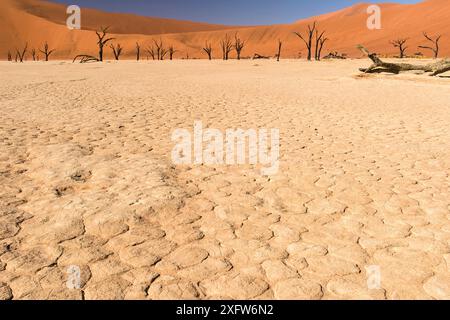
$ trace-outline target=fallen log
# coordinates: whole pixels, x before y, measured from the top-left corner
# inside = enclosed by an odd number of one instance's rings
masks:
[[[270,59],[270,57],[261,55],[256,53],[255,53],[252,59],[254,60],[257,59]]]
[[[79,57],[80,59],[80,63],[95,62],[100,62],[100,60],[96,57],[88,55],[77,55],[73,60],[73,64]]]
[[[368,68],[360,68],[359,71],[366,73],[378,73],[385,72],[389,73],[398,74],[402,72],[413,71],[423,71],[426,73],[430,73],[430,76],[436,76],[446,72],[450,70],[450,60],[446,59],[442,60],[438,62],[432,63],[425,65],[417,65],[405,63],[390,63],[384,62],[378,57],[376,53],[371,53],[364,47],[360,45],[358,48],[364,53],[372,60],[373,64]]]

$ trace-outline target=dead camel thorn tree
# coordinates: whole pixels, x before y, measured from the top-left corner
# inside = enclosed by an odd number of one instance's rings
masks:
[[[235,42],[234,46],[233,46],[236,51],[237,56],[237,60],[240,60],[241,58],[241,53],[245,45],[245,41],[243,41],[238,37],[238,33],[236,33],[235,36]]]
[[[278,51],[276,55],[277,60],[279,63],[281,55],[282,45],[283,44],[281,40],[278,40]]]
[[[136,43],[136,60],[139,61],[140,61],[140,56],[141,48],[139,43],[137,41]]]
[[[164,60],[165,57],[168,52],[167,49],[164,48],[164,45],[162,39],[160,39],[159,42],[155,40],[153,40],[155,46],[156,52],[156,56],[157,60]]]
[[[78,58],[81,58],[79,63],[94,62],[103,62],[104,46],[109,42],[115,39],[116,38],[106,38],[106,37],[108,33],[109,27],[104,28],[102,27],[100,31],[96,31],[96,33],[98,40],[97,44],[99,49],[99,55],[100,56],[96,57],[89,55],[84,54],[80,55],[77,55],[73,60],[74,63]]]
[[[121,55],[123,51],[123,49],[119,43],[116,47],[114,44],[110,44],[110,48],[112,49],[115,60],[119,60]]]
[[[317,28],[315,31],[315,54],[314,56],[315,60],[320,60],[320,57],[318,57],[319,53],[319,44],[321,39],[323,38],[325,31],[323,31],[319,36],[319,31]]]
[[[26,53],[28,49],[28,44],[27,42],[22,50],[16,49],[16,63],[18,60],[22,64],[25,58]]]
[[[8,51],[7,56],[9,62],[12,62],[12,55],[10,51]]]
[[[399,58],[403,59],[404,58],[406,57],[406,49],[408,48],[406,45],[408,39],[404,38],[401,38],[396,40],[390,41],[390,44],[399,49]]]
[[[426,32],[423,32],[424,37],[429,41],[433,43],[433,47],[423,46],[419,46],[419,48],[431,50],[434,54],[434,59],[438,58],[439,54],[439,42],[442,36],[443,35],[439,35],[434,38],[430,37]]]
[[[155,49],[153,45],[152,46],[148,46],[146,50],[148,54],[152,57],[153,60],[155,60]]]
[[[43,55],[44,53],[45,58],[45,62],[46,60],[48,63],[50,55],[54,52],[55,52],[55,49],[50,50],[49,47],[48,43],[46,42],[45,42],[43,50],[39,50]]]
[[[211,43],[208,43],[208,41],[206,41],[205,46],[203,49],[204,52],[208,55],[208,59],[211,60],[212,60],[212,52],[213,52]]]
[[[415,65],[403,63],[386,63],[381,60],[375,53],[370,53],[366,48],[359,44],[358,48],[370,58],[374,63],[368,68],[361,68],[360,71],[366,73],[377,73],[386,72],[396,74],[407,71],[422,71],[425,73],[430,73],[430,76],[436,76],[446,72],[450,70],[450,60],[444,60],[437,62],[425,65]]]
[[[307,48],[308,52],[308,60],[311,61],[312,57],[312,41],[316,27],[316,22],[314,22],[312,26],[310,25],[308,25],[308,35],[307,39],[303,37],[301,33],[297,32],[294,32],[294,34],[298,36],[305,44]]]
[[[321,59],[321,53],[325,43],[325,42],[329,39],[324,36],[326,31],[320,32],[316,27],[315,34],[315,59],[316,61],[320,61]]]
[[[33,61],[36,61],[36,50],[33,48],[31,51],[31,53]]]
[[[228,60],[230,52],[232,51],[233,45],[230,38],[229,38],[228,34],[226,34],[224,39],[221,40],[221,45],[220,43],[222,50],[223,60]]]
[[[325,37],[322,37],[319,42],[319,47],[317,59],[318,60],[320,61],[321,59],[322,51],[325,44],[329,39]]]
[[[169,56],[169,58],[172,62],[174,54],[178,51],[173,47],[175,46],[171,45],[168,50]]]

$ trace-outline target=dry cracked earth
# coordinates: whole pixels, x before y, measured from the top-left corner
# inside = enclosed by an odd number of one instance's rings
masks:
[[[369,61],[355,61],[310,63],[298,61],[230,62],[213,61],[131,62],[80,65],[63,62],[13,64],[0,62],[0,299],[450,299],[450,81],[445,78],[433,79],[417,75],[357,77],[356,69]],[[258,166],[173,166],[171,132],[178,127],[191,130],[195,120],[202,120],[206,128],[279,128],[281,138],[280,171],[272,177],[261,176]],[[379,267],[381,283],[375,288],[369,286],[366,268]],[[69,286],[74,269],[79,271],[79,286]]]

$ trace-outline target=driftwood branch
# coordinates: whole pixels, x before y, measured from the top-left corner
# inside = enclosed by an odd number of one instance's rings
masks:
[[[364,53],[372,60],[373,64],[368,68],[361,68],[360,71],[366,73],[378,73],[385,72],[389,73],[398,74],[402,72],[411,71],[422,71],[426,73],[430,73],[430,76],[436,76],[446,72],[450,70],[450,60],[443,60],[438,62],[432,63],[425,65],[418,65],[403,63],[387,63],[382,61],[375,53],[371,53],[364,47],[360,45],[358,48]]]

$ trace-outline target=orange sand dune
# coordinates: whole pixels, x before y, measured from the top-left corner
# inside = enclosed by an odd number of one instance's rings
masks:
[[[360,53],[355,47],[359,42],[376,52],[393,55],[398,51],[390,45],[388,41],[401,37],[409,38],[408,55],[420,51],[419,45],[427,44],[422,35],[423,30],[432,35],[442,33],[441,48],[441,55],[450,55],[450,24],[447,19],[450,14],[450,2],[446,0],[427,0],[415,5],[382,4],[382,30],[369,30],[366,26],[368,15],[366,11],[369,4],[360,4],[335,12],[283,25],[244,27],[225,26],[155,18],[149,18],[126,14],[107,13],[90,9],[82,9],[82,30],[69,31],[65,25],[65,6],[40,0],[2,0],[0,4],[0,28],[5,31],[0,35],[0,51],[4,60],[7,51],[28,42],[31,47],[36,47],[47,41],[57,49],[54,58],[68,59],[79,53],[96,54],[96,37],[92,30],[102,25],[111,25],[116,42],[120,42],[125,49],[124,58],[133,58],[135,41],[140,42],[144,48],[151,43],[153,38],[161,38],[168,44],[174,45],[178,51],[174,57],[204,58],[202,47],[206,40],[211,41],[214,47],[213,57],[220,58],[219,42],[227,32],[232,37],[236,31],[246,43],[242,56],[251,56],[255,53],[274,56],[278,39],[284,41],[282,56],[289,58],[307,55],[303,44],[292,32],[297,31],[305,33],[308,23],[318,21],[320,30],[327,30],[326,36],[330,39],[323,52],[336,51],[346,53],[353,57],[359,57]],[[430,51],[422,50],[423,54],[430,55]],[[105,56],[112,57],[108,49]]]

